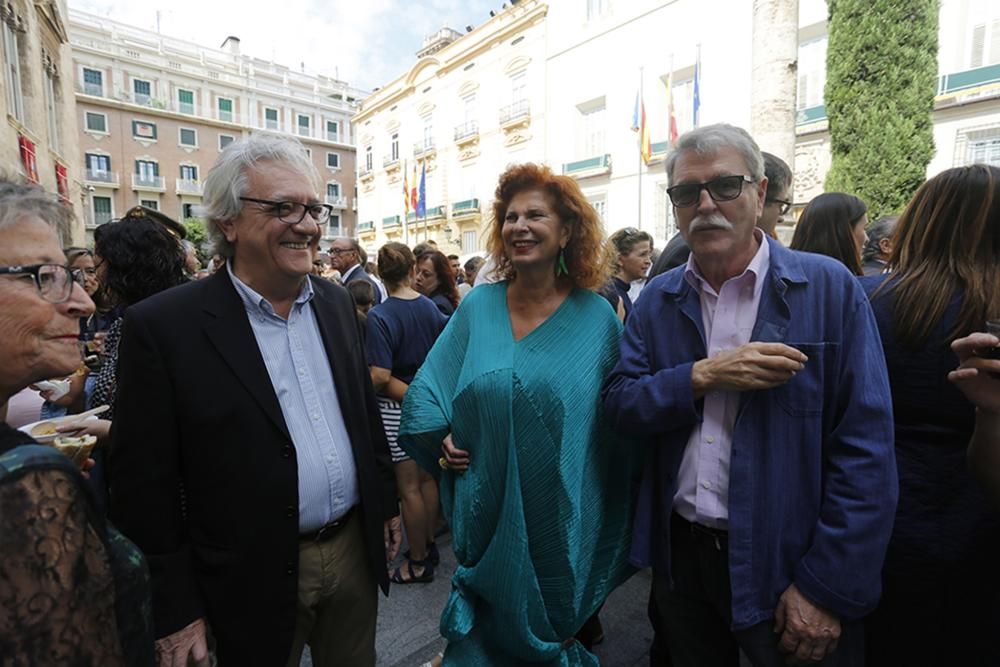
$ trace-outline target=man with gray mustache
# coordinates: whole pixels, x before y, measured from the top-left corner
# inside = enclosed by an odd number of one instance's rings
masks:
[[[852,666],[864,664],[861,619],[873,609],[880,595],[880,572],[891,530],[897,496],[891,404],[885,361],[874,317],[860,284],[841,264],[826,257],[787,250],[755,225],[765,205],[767,184],[761,153],[747,131],[720,123],[683,134],[667,161],[668,191],[679,227],[692,252],[686,264],[651,280],[626,324],[619,363],[605,383],[602,396],[607,413],[619,431],[654,440],[640,492],[632,547],[633,564],[653,567],[653,623],[675,667],[736,667],[741,649],[755,667],[801,664]]]

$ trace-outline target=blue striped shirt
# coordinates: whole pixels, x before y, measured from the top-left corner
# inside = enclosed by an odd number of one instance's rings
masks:
[[[310,280],[306,279],[286,321],[276,313],[268,301],[239,279],[227,263],[230,278],[242,300],[297,454],[300,532],[313,531],[338,518],[359,502],[357,473],[349,438],[340,408],[331,368],[313,310],[309,305],[314,293]]]

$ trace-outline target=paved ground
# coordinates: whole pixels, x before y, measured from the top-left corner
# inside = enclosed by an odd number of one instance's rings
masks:
[[[441,550],[441,564],[437,570],[434,582],[420,585],[392,586],[389,599],[380,596],[376,643],[379,667],[418,667],[443,649],[444,642],[438,632],[439,616],[450,591],[450,577],[456,564],[446,535],[439,543]],[[604,667],[635,667],[648,664],[647,654],[652,635],[646,615],[646,604],[650,583],[648,570],[637,574],[612,594],[601,613],[606,640],[594,650]],[[308,654],[302,662],[302,667],[312,667]]]
[[[456,563],[446,535],[440,543],[442,560],[433,583],[421,585],[392,586],[389,599],[381,598],[376,639],[379,667],[417,667],[443,649],[444,643],[438,632],[439,616],[450,591],[450,577]],[[609,667],[629,667],[648,664],[647,652],[652,637],[645,611],[650,579],[648,572],[640,572],[613,594],[600,614],[607,639],[595,650],[603,665]]]

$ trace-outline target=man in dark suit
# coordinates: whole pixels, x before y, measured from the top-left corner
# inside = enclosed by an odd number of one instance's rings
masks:
[[[313,253],[330,210],[317,196],[317,176],[299,144],[261,134],[227,147],[206,179],[204,200],[213,240],[228,263],[210,278],[161,293],[128,309],[119,354],[118,409],[113,427],[110,467],[113,520],[148,556],[152,578],[154,622],[159,665],[207,664],[207,637],[213,637],[222,667],[298,665],[305,644],[310,646],[315,666],[373,665],[378,585],[387,593],[386,561],[398,550],[399,526],[394,476],[350,295],[338,285],[309,278]]]
[[[375,306],[382,302],[382,294],[378,284],[374,280],[365,270],[364,263],[362,259],[363,252],[357,239],[342,237],[334,240],[329,251],[332,267],[341,272],[341,283],[346,286],[350,282],[362,280],[368,282],[373,288],[375,295]]]

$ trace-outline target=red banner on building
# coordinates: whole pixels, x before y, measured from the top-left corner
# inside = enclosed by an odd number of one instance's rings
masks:
[[[39,181],[36,159],[36,149],[35,144],[23,135],[19,135],[19,145],[20,155],[27,179],[31,182],[37,184]]]
[[[71,205],[69,194],[68,176],[66,166],[57,162],[55,165],[55,171],[57,190],[61,201],[67,205]]]

